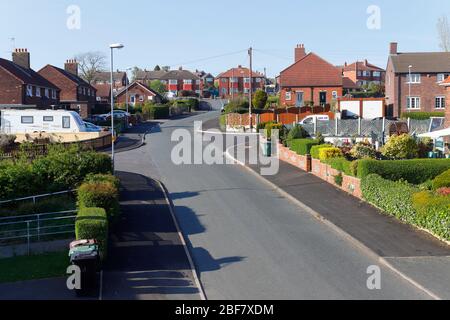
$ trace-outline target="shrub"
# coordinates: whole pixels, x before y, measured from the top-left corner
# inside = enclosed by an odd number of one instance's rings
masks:
[[[165,119],[169,118],[170,114],[170,107],[167,105],[148,103],[146,103],[142,108],[142,113],[151,119]]]
[[[435,190],[446,187],[450,187],[450,169],[437,176],[434,180],[433,179],[432,186],[433,190]]]
[[[334,176],[334,180],[335,182],[338,186],[342,186],[343,182],[343,176],[341,172],[338,175]]]
[[[88,174],[85,179],[84,182],[89,183],[110,183],[118,190],[119,190],[120,184],[120,180],[116,177],[110,174]]]
[[[405,112],[401,114],[401,118],[404,119],[411,118],[409,119],[420,120],[427,120],[431,118],[432,117],[445,117],[445,113],[443,112]]]
[[[226,105],[225,109],[225,113],[245,113],[249,111],[249,105],[248,100],[247,100],[243,98],[238,98],[233,100],[232,100]]]
[[[319,154],[321,149],[325,148],[329,148],[332,147],[331,145],[327,144],[320,144],[313,146],[311,149],[311,157],[314,159],[319,159]]]
[[[106,212],[103,208],[81,208],[78,213],[76,220],[75,226],[76,238],[78,240],[87,240],[94,239],[98,241],[99,247],[99,251],[101,259],[105,261],[107,254],[107,247],[108,241],[109,225]]]
[[[61,195],[59,196],[55,196],[39,199],[35,203],[31,202],[22,202],[15,208],[11,210],[14,215],[24,215],[44,213],[62,212],[63,211],[75,210],[76,206],[74,197],[66,195]]]
[[[303,139],[308,137],[309,135],[307,131],[300,125],[295,125],[289,132],[287,136],[287,144],[290,145],[290,142],[296,139]]]
[[[395,160],[406,159],[410,159],[417,158],[419,154],[419,148],[417,143],[414,138],[407,134],[401,135],[395,135],[391,137],[386,144],[382,149],[382,154],[386,157]]]
[[[429,191],[422,191],[413,195],[412,199],[414,208],[417,213],[416,224],[421,227],[430,230],[435,234],[445,239],[450,239],[450,197],[441,195],[436,195]]]
[[[344,173],[347,175],[351,176],[355,176],[355,175],[352,170],[351,165],[352,167],[353,162],[350,161],[343,157],[339,157],[337,158],[332,158],[325,161],[325,163],[329,165],[334,169]]]
[[[40,185],[39,181],[35,178],[31,164],[21,161],[15,163],[7,161],[3,161],[0,166],[0,199],[5,200],[32,195],[39,187],[45,185]]]
[[[79,208],[85,208],[96,207],[105,209],[108,216],[109,221],[114,222],[119,215],[120,209],[118,198],[119,196],[117,188],[113,184],[109,182],[98,182],[94,183],[85,183],[80,186],[77,193],[78,197],[78,204]]]
[[[316,140],[308,139],[295,139],[290,142],[290,149],[300,155],[306,155],[310,154],[311,150],[312,147],[318,144]]]
[[[331,147],[329,148],[324,148],[320,149],[319,154],[319,158],[321,161],[325,161],[329,159],[342,157],[343,155],[340,149],[339,148]]]
[[[404,181],[391,181],[384,179],[378,175],[374,174],[371,174],[361,181],[361,188],[364,199],[386,212],[406,222],[414,223],[416,214],[412,201],[413,194],[418,191],[418,189]]]
[[[419,156],[421,158],[427,158],[429,152],[433,151],[434,144],[433,139],[429,138],[423,138],[418,141]]]
[[[5,151],[9,148],[13,147],[15,144],[16,136],[14,135],[0,134],[0,151]]]
[[[284,127],[283,124],[279,123],[268,123],[265,127],[265,136],[270,139],[271,139],[272,135],[272,130],[279,130],[279,137],[282,136]]]
[[[253,107],[257,109],[264,109],[264,108],[266,105],[268,98],[268,96],[266,92],[262,90],[257,90],[254,95],[253,98]]]
[[[371,174],[377,174],[387,180],[396,181],[403,179],[413,184],[420,184],[433,179],[444,172],[450,169],[450,159],[416,159],[412,160],[383,161],[375,160],[358,160],[358,178],[364,178]]]
[[[375,148],[369,143],[365,142],[359,142],[361,143],[357,143],[351,150],[350,153],[351,157],[355,158],[356,159],[375,159],[377,154],[377,152]]]
[[[450,187],[443,187],[445,188],[441,188],[437,190],[436,189],[436,193],[443,196],[450,196]]]
[[[325,144],[325,139],[322,133],[321,132],[317,132],[316,136],[315,140],[316,138],[316,142],[317,140],[319,144]]]

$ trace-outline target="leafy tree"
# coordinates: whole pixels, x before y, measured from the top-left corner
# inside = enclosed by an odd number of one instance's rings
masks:
[[[262,90],[257,90],[253,98],[253,107],[257,109],[263,109],[266,105],[268,98],[268,96],[266,92]]]
[[[159,80],[154,80],[150,82],[150,89],[151,89],[160,94],[160,95],[164,95],[167,91],[166,86],[164,83]]]
[[[154,69],[154,71],[161,71],[161,67],[158,65],[156,65]]]
[[[439,44],[442,50],[446,52],[450,52],[450,25],[447,16],[443,16],[439,18],[437,25],[438,36],[439,40]]]

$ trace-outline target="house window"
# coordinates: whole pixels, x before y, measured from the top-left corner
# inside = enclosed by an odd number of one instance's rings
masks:
[[[140,102],[143,102],[144,100],[144,96],[140,96],[139,99]]]
[[[192,80],[186,79],[184,81],[185,86],[186,85],[192,85]]]
[[[201,81],[200,80],[196,80],[196,84],[199,85],[201,84]]]
[[[407,109],[420,109],[420,97],[407,97]]]
[[[32,116],[22,116],[21,119],[21,123],[24,124],[33,124],[34,122],[34,117]]]
[[[178,83],[178,81],[176,80],[169,80],[169,85],[177,85]]]
[[[244,83],[250,83],[250,78],[244,78]]]
[[[45,91],[45,97],[49,98],[50,94],[49,96],[49,89],[46,88]]]
[[[290,92],[286,92],[285,95],[285,99],[286,101],[290,101],[292,98],[292,93]]]
[[[449,74],[439,73],[441,74],[437,74],[437,82],[443,82],[446,78],[448,75]]]
[[[249,88],[244,88],[244,93],[249,93]]]
[[[332,97],[333,99],[337,99],[338,97],[338,92],[336,91],[332,91]]]
[[[41,97],[41,88],[40,87],[36,87],[36,97]]]
[[[56,99],[57,98],[56,91],[57,90],[52,90],[52,99]]]
[[[69,129],[70,127],[70,117],[68,116],[63,116],[62,119],[62,127],[65,129]]]
[[[261,82],[261,78],[256,78],[256,82],[259,83]]]
[[[408,73],[407,78],[407,83],[416,84],[421,83],[421,75],[419,74],[413,74],[409,75]]]
[[[360,71],[358,71],[358,76],[362,76],[362,72]]]
[[[238,78],[236,77],[232,77],[231,79],[230,77],[230,82],[233,83],[237,83],[238,82]]]
[[[82,87],[79,87],[78,90],[78,92],[81,96],[82,92]]]
[[[373,73],[373,77],[380,78],[381,76],[381,72],[377,71],[374,71]]]
[[[228,79],[227,78],[223,78],[221,79],[222,83],[227,83],[228,81]]]
[[[82,90],[83,95],[86,95],[86,88],[83,87]]]
[[[445,109],[445,97],[443,96],[439,96],[435,98],[435,108],[438,109]]]
[[[32,87],[31,85],[27,85],[27,96],[31,97],[33,96],[33,92]]]
[[[222,88],[222,94],[227,94],[227,89],[226,88]]]
[[[54,117],[52,116],[44,116],[43,119],[44,122],[52,122],[54,121]]]

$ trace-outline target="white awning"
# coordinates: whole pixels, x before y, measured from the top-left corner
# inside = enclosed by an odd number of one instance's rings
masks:
[[[436,131],[423,134],[417,136],[422,138],[427,137],[431,138],[436,139],[444,137],[450,136],[450,128],[446,128],[446,129]]]

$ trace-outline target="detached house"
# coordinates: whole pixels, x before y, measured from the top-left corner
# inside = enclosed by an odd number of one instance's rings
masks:
[[[117,91],[121,90],[123,88],[129,84],[127,73],[122,71],[117,70],[116,72],[113,72],[113,89]],[[95,86],[96,85],[111,85],[111,76],[110,72],[105,71],[107,72],[98,72],[96,73],[92,84]]]
[[[281,72],[278,80],[281,92],[280,101],[283,105],[289,106],[302,107],[308,102],[312,102],[316,106],[324,106],[337,99],[343,95],[343,81],[342,70],[328,62],[314,53],[306,53],[305,47],[301,44],[295,48],[295,63]]]
[[[239,65],[237,68],[233,68],[229,70],[218,75],[217,78],[219,85],[219,95],[228,98],[236,95],[248,94],[250,90],[250,69],[243,67]],[[264,90],[265,86],[265,79],[264,75],[254,71],[252,73],[252,91],[254,92],[259,89]]]
[[[60,89],[52,83],[30,68],[30,53],[25,49],[16,49],[12,55],[12,61],[0,58],[0,107],[5,108],[12,108],[23,107],[28,108],[32,107],[41,108],[48,108],[59,105],[59,99]]]
[[[76,60],[67,60],[64,69],[62,69],[52,65],[48,65],[41,69],[38,73],[43,77],[57,86],[60,90],[60,98],[61,106],[66,108],[74,110],[80,113],[81,117],[85,118],[90,115],[96,103],[96,88],[94,87],[78,76],[78,64]]]
[[[148,102],[161,103],[163,98],[157,93],[151,89],[147,86],[137,81],[135,81],[127,87],[123,89],[117,93],[116,100],[118,104],[126,104],[128,96],[128,104],[132,106],[138,105],[142,105]]]
[[[433,52],[411,53],[402,53],[398,52],[398,43],[391,43],[386,75],[386,103],[390,114],[397,117],[403,112],[423,111],[428,112],[445,110],[445,87],[440,85],[450,73],[450,52]]]
[[[356,86],[360,88],[364,85],[368,85],[372,83],[380,85],[384,83],[385,75],[385,70],[372,64],[368,62],[368,59],[363,61],[358,61],[351,64],[346,63],[343,67],[343,76],[351,80]]]

